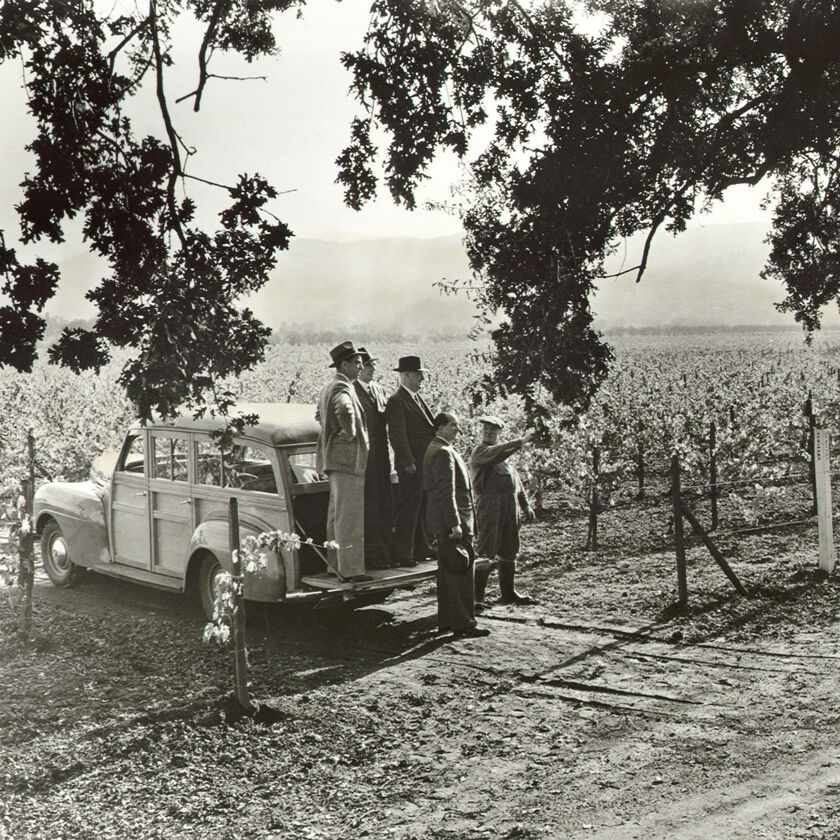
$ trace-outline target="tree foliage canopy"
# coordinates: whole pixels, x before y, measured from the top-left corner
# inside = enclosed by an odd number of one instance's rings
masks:
[[[679,233],[696,212],[722,197],[727,187],[773,179],[777,201],[767,274],[785,282],[788,295],[779,308],[792,311],[809,332],[819,326],[821,307],[838,297],[840,98],[840,4],[831,0],[605,0],[533,2],[514,0],[376,0],[364,48],[343,57],[365,112],[353,123],[350,144],[338,160],[348,203],[359,208],[376,190],[380,173],[394,199],[412,208],[417,186],[436,152],[447,148],[468,160],[468,176],[459,201],[471,265],[480,282],[479,301],[505,317],[495,333],[498,382],[535,399],[541,388],[568,402],[586,399],[605,375],[612,354],[592,325],[590,294],[604,271],[604,261],[622,238],[643,230],[649,233],[639,265],[627,270],[642,277],[653,235],[662,228]],[[386,133],[384,161],[377,162],[376,128]]]
[[[236,308],[237,298],[264,285],[279,250],[287,247],[292,231],[266,209],[276,190],[260,175],[242,175],[227,190],[230,201],[215,232],[204,231],[195,222],[196,205],[183,188],[190,177],[186,165],[191,152],[171,118],[165,72],[172,63],[172,27],[179,15],[193,14],[205,32],[198,54],[196,90],[190,95],[198,111],[213,50],[235,50],[249,59],[275,51],[270,13],[295,5],[295,0],[256,3],[227,0],[150,0],[129,14],[98,15],[97,4],[83,0],[22,0],[0,6],[0,60],[22,59],[29,108],[37,123],[37,136],[27,148],[35,155],[35,169],[23,182],[24,197],[18,208],[23,242],[62,241],[64,222],[82,214],[89,249],[107,259],[110,272],[87,296],[99,307],[94,330],[67,329],[49,352],[51,360],[78,370],[100,366],[109,358],[109,346],[130,346],[140,351],[123,370],[122,382],[142,417],[172,414],[184,402],[201,405],[220,377],[238,373],[261,358],[269,330],[248,311]],[[0,267],[7,304],[0,308],[0,363],[30,370],[45,324],[40,313],[60,282],[58,267],[40,260],[25,266],[4,239],[0,244]],[[136,136],[126,110],[127,102],[142,91],[152,91],[160,113],[163,138]],[[230,398],[216,392],[216,404],[226,405]]]
[[[374,0],[365,45],[342,56],[363,109],[337,162],[348,205],[360,209],[383,183],[395,200],[409,208],[435,154],[451,149],[469,164],[457,201],[481,305],[503,317],[495,331],[497,382],[536,403],[542,391],[573,404],[586,401],[607,372],[612,353],[594,327],[589,298],[619,240],[641,231],[649,233],[640,263],[627,271],[643,275],[653,235],[662,228],[675,232],[733,185],[773,180],[776,209],[766,274],[787,284],[782,309],[793,311],[809,332],[819,327],[822,308],[840,294],[838,203],[840,3],[828,0]],[[250,60],[276,51],[271,17],[306,0],[145,0],[127,14],[91,0],[20,0],[0,5],[0,60],[23,60],[30,110],[37,124],[34,171],[25,178],[19,211],[23,242],[61,241],[66,221],[80,215],[90,248],[108,261],[109,273],[88,295],[100,311],[93,330],[68,329],[50,351],[52,360],[78,370],[103,364],[112,345],[139,348],[122,379],[141,416],[172,413],[182,401],[198,403],[219,378],[236,373],[261,358],[268,330],[249,311],[236,308],[237,298],[262,286],[292,231],[267,210],[276,190],[259,175],[243,175],[227,189],[230,201],[215,232],[202,229],[188,191],[190,150],[172,119],[166,84],[175,22],[182,14],[196,17],[205,33],[197,52],[193,108],[199,109],[214,51],[233,51]],[[0,308],[0,363],[28,369],[44,327],[41,311],[60,281],[57,267],[42,260],[25,265],[0,237],[0,289],[8,302]],[[158,136],[137,136],[127,112],[130,98],[153,90],[163,127]]]

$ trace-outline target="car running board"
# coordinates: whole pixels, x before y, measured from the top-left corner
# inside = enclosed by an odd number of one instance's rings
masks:
[[[123,564],[98,564],[90,567],[90,571],[120,579],[124,579],[143,584],[161,590],[174,591],[184,591],[183,578],[174,576],[170,577],[160,573],[152,573],[147,570]]]
[[[303,575],[300,580],[305,584],[322,589],[358,592],[367,592],[393,588],[416,583],[435,576],[437,571],[437,564],[433,562],[426,562],[410,567],[401,567],[385,569],[372,569],[365,572],[374,580],[356,582],[348,581],[341,581],[334,575],[325,572],[313,575]]]

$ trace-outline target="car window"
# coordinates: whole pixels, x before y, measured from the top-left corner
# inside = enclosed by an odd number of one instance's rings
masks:
[[[145,461],[144,450],[144,441],[142,433],[138,433],[132,437],[121,464],[118,470],[132,473],[143,474]]]
[[[223,482],[224,486],[271,493],[277,493],[277,486],[270,449],[249,445],[233,446],[232,451],[225,454]]]
[[[152,468],[152,478],[186,482],[188,478],[188,456],[187,441],[183,439],[158,436],[153,437],[154,454]]]
[[[222,486],[222,459],[218,445],[209,440],[198,440],[197,445],[197,459],[196,484],[216,486]]]
[[[295,483],[300,484],[307,484],[316,482],[326,480],[326,477],[319,474],[316,468],[316,456],[314,452],[308,453],[298,453],[289,456],[289,461]]]

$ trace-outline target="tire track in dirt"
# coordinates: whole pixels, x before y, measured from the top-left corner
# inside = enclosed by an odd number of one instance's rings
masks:
[[[674,840],[708,840],[713,837],[729,840],[753,840],[758,837],[794,837],[801,824],[802,812],[823,810],[827,800],[836,795],[840,782],[840,741],[828,748],[810,753],[806,759],[793,764],[785,761],[779,766],[764,767],[760,774],[738,784],[709,789],[696,796],[684,798],[638,821],[625,823],[620,826],[593,827],[570,835],[569,840],[633,840],[637,838],[670,838]],[[809,836],[813,838],[834,835],[821,833],[819,827],[814,825]]]

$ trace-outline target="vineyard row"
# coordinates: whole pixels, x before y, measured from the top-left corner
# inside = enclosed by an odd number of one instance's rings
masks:
[[[829,337],[805,347],[798,333],[752,333],[740,340],[728,333],[720,336],[710,334],[623,338],[617,343],[615,368],[586,411],[577,415],[537,393],[546,415],[540,440],[519,453],[519,465],[532,493],[565,508],[589,508],[594,491],[603,506],[640,497],[666,476],[671,455],[679,453],[685,487],[718,485],[721,490],[781,486],[786,478],[808,472],[809,435],[814,424],[827,427],[840,443],[840,353]],[[86,476],[92,457],[119,444],[133,414],[116,381],[122,362],[118,359],[102,372],[77,375],[39,363],[31,375],[0,371],[0,398],[5,409],[0,420],[0,489],[20,481],[26,433],[31,430],[37,441],[37,469],[42,477],[76,480]],[[428,401],[438,409],[456,410],[464,419],[461,448],[468,451],[478,440],[478,417],[489,411],[507,421],[506,434],[519,435],[527,428],[521,398],[487,393],[481,384],[490,364],[484,347],[466,342],[438,342],[424,347],[376,346],[381,382],[388,391],[398,384],[391,370],[400,354],[418,352],[429,372],[423,389]],[[232,384],[243,402],[313,402],[330,374],[326,345],[272,345],[264,362]]]

